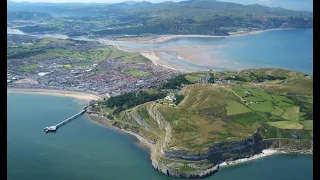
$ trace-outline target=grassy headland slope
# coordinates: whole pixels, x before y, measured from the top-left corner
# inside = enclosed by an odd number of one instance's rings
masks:
[[[142,102],[135,107],[122,111],[111,121],[113,125],[139,134],[155,144],[151,156],[153,166],[162,172],[177,177],[202,177],[212,173],[211,169],[221,161],[249,157],[267,148],[277,148],[291,152],[296,151],[304,152],[312,150],[313,128],[312,124],[313,118],[313,76],[289,70],[277,69],[253,69],[237,72],[202,73],[187,74],[169,81],[178,89],[164,89],[172,86],[168,83],[158,89],[159,92],[168,92],[168,97],[148,102]],[[205,76],[215,79],[215,84],[205,82]],[[179,103],[173,99],[180,96],[184,97]],[[186,85],[179,85],[178,81]]]

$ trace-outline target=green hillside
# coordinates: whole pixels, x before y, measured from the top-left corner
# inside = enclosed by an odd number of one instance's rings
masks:
[[[155,149],[152,154],[152,158],[163,164],[172,163],[184,163],[181,167],[174,166],[176,172],[199,172],[201,168],[208,168],[208,163],[216,163],[224,159],[246,157],[255,152],[257,153],[267,146],[275,146],[274,142],[268,145],[264,144],[270,141],[281,141],[284,147],[291,149],[308,149],[313,137],[313,76],[288,70],[278,69],[252,69],[238,72],[223,72],[215,73],[211,72],[217,81],[232,78],[231,83],[209,84],[194,84],[196,77],[202,76],[198,73],[188,74],[177,79],[184,81],[182,77],[189,79],[189,83],[184,82],[184,88],[179,91],[172,89],[169,94],[183,95],[183,99],[177,106],[171,103],[166,99],[153,101],[142,104],[130,109],[124,110],[116,116],[112,123],[119,127],[131,130],[148,138],[155,142]],[[185,157],[208,153],[209,151],[234,148],[238,144],[246,144],[244,140],[252,138],[256,145],[249,145],[245,148],[234,152],[224,153],[214,153],[200,161],[191,161]],[[170,153],[183,155],[185,158],[173,157]],[[247,80],[238,81],[235,75]],[[160,151],[169,152],[164,156]]]

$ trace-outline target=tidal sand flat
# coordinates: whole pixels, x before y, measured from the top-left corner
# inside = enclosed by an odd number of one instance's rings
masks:
[[[164,35],[160,36],[142,37],[137,37],[121,38],[117,38],[116,41],[130,42],[139,43],[158,43],[167,41],[172,39],[179,38],[221,38],[221,36],[204,35],[194,34],[190,34],[186,35]],[[295,28],[274,28],[276,29],[260,30],[246,31],[242,31],[230,32],[228,37],[240,36],[244,36],[252,34],[257,34],[270,31],[285,30],[292,30]]]
[[[113,44],[119,46],[123,49],[127,49],[132,51],[145,52],[155,52],[164,60],[172,62],[167,57],[160,54],[161,53],[165,53],[173,55],[177,58],[174,61],[177,69],[177,64],[180,64],[179,68],[183,69],[188,61],[187,66],[191,66],[193,68],[200,68],[196,66],[201,65],[200,69],[232,69],[237,70],[249,68],[285,68],[312,74],[313,64],[313,50],[312,46],[313,42],[313,29],[292,29],[288,30],[268,31],[228,37],[222,37],[210,38],[201,36],[197,37],[171,36],[176,38],[164,38],[160,41],[154,41],[154,43],[138,43],[114,41],[103,41],[107,44]],[[182,57],[179,60],[178,56]]]

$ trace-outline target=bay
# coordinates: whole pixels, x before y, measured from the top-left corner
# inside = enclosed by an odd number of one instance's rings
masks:
[[[169,55],[161,56],[166,60],[186,66],[191,66],[199,69],[214,69],[218,71],[231,70],[238,70],[252,68],[281,68],[294,70],[310,74],[313,74],[313,31],[312,27],[307,29],[293,29],[275,30],[254,34],[235,36],[214,38],[198,37],[187,37],[170,39],[170,40],[158,43],[148,44],[108,41],[103,41],[105,44],[121,46],[123,48],[139,51],[171,51],[173,47],[178,53],[189,52],[184,56],[188,57],[191,53],[198,56],[191,61],[194,63],[189,63],[187,59],[183,60],[180,58],[168,58]]]

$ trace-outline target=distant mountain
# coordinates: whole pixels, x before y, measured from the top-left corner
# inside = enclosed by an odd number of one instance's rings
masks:
[[[7,15],[7,19],[8,21],[17,20],[28,20],[39,19],[43,19],[52,18],[52,16],[50,14],[41,12],[23,12],[19,11],[21,12],[8,12]]]
[[[20,2],[22,3],[12,2],[8,3],[8,12],[28,11],[33,12],[42,12],[51,14],[53,17],[58,16],[72,17],[76,19],[87,19],[89,22],[91,18],[109,21],[104,30],[94,30],[90,28],[91,33],[104,35],[117,34],[197,34],[220,35],[227,35],[231,32],[241,29],[266,29],[288,27],[296,28],[313,27],[313,13],[302,11],[297,11],[280,8],[273,8],[257,4],[245,5],[234,3],[211,0],[190,0],[188,1],[174,2],[170,1],[158,3],[127,1],[121,3],[107,4],[88,4],[80,3],[74,4],[30,3]]]

